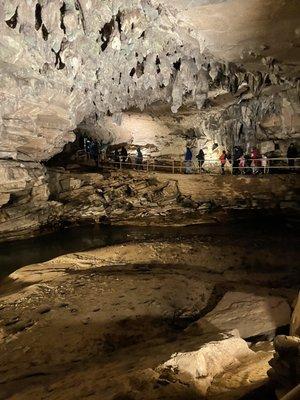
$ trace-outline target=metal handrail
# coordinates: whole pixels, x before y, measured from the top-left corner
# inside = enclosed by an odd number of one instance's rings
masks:
[[[144,170],[148,171],[151,170],[171,169],[173,174],[177,172],[181,173],[188,168],[192,170],[200,170],[200,173],[202,173],[200,166],[198,166],[199,162],[191,161],[189,166],[186,166],[187,162],[178,160],[171,159],[161,159],[158,161],[162,162],[164,161],[168,164],[155,163],[156,159],[148,158],[139,163],[136,162],[136,160],[133,162],[127,162],[110,160],[106,161],[109,165],[105,165],[105,162],[100,163],[101,167],[105,169],[111,169],[112,165],[116,169],[120,169],[124,168],[129,167],[129,169]],[[287,162],[290,160],[299,161],[300,158],[289,159],[285,158],[272,158],[264,159],[260,158],[258,159],[251,159],[251,166],[250,164],[243,167],[240,166],[234,167],[232,163],[229,164],[232,172],[235,170],[243,171],[251,169],[254,170],[265,171],[266,173],[273,169],[278,170],[285,170],[283,169],[292,170],[299,169],[300,166],[296,165],[291,166],[289,165],[270,165],[269,161],[283,161]],[[214,159],[210,159],[203,162],[202,166],[207,163],[216,166],[220,167],[220,160]],[[258,161],[267,161],[266,165],[252,165],[252,163]],[[226,161],[226,167],[228,164]]]
[[[295,158],[290,158],[284,157],[278,158],[269,158],[265,159],[261,158],[251,159],[248,160],[255,161],[290,161],[288,160],[300,161],[300,159],[299,157]],[[159,158],[159,161],[174,162],[180,163],[186,161],[184,161],[177,159],[165,159]],[[220,159],[206,159],[202,162],[207,163],[220,163]],[[148,161],[156,162],[154,161],[157,159],[153,158],[145,158],[144,156],[143,162]],[[120,161],[110,160],[106,160],[113,163],[116,163]],[[198,164],[198,161],[191,160],[194,162],[197,162]],[[232,159],[229,161],[231,164]]]
[[[109,160],[97,161],[97,166],[103,169],[131,169],[149,171],[171,170],[171,173],[182,173],[186,171],[186,162],[181,160],[169,159],[160,159],[159,162],[165,162],[165,164],[157,163],[156,159],[147,157],[143,160],[142,164],[134,162],[126,162]],[[270,165],[268,161],[283,161],[288,162],[289,160],[300,161],[300,158],[289,159],[285,157],[277,158],[259,159],[251,159],[251,165],[253,161],[267,161],[267,166],[257,166],[247,165],[243,167],[238,166],[233,168],[233,164],[226,162],[226,170],[229,166],[232,174],[236,170],[243,172],[251,170],[259,170],[267,173],[272,170],[299,170],[300,165],[296,165],[292,166],[288,165]],[[215,171],[206,171],[205,173],[216,174],[216,169],[220,169],[220,160],[216,159],[206,159],[203,164],[213,164]],[[203,173],[199,166],[199,162],[192,160],[190,167],[194,172],[190,172],[191,174],[196,173]],[[48,170],[60,173],[67,173],[61,170],[57,170],[56,167],[47,167]]]

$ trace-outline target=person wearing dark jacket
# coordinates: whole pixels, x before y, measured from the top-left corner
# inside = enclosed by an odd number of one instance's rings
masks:
[[[241,147],[239,146],[235,146],[233,150],[233,158],[232,169],[232,173],[235,175],[240,173],[239,165],[239,161],[240,159],[243,155],[243,151]]]
[[[192,157],[193,157],[191,149],[188,147],[186,148],[185,159],[185,173],[192,173]]]
[[[203,167],[203,165],[205,161],[205,154],[203,150],[204,149],[200,149],[198,155],[195,157],[198,159],[199,167],[200,172],[206,172],[206,171]]]
[[[140,147],[137,148],[136,165],[136,169],[143,169],[143,155]]]
[[[290,170],[294,170],[295,164],[295,159],[297,158],[298,154],[297,148],[296,147],[294,143],[291,143],[289,147],[288,146],[287,154],[288,164],[290,168]]]
[[[244,155],[245,159],[245,174],[252,174],[252,169],[251,164],[252,166],[252,160],[250,155],[248,154],[246,154]]]
[[[120,155],[118,149],[115,149],[114,153],[114,157],[115,167],[119,168],[117,167],[121,166],[119,165],[120,161]]]
[[[126,163],[127,158],[128,154],[126,148],[123,146],[121,149],[121,158],[123,163]]]

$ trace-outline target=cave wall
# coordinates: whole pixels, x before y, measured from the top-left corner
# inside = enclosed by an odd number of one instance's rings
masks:
[[[208,150],[216,140],[227,148],[232,142],[232,138],[239,134],[243,124],[243,143],[248,146],[256,141],[283,140],[287,143],[299,136],[299,85],[294,76],[285,75],[280,63],[269,56],[260,61],[251,72],[244,66],[216,58],[204,44],[195,29],[181,20],[173,9],[169,9],[155,0],[89,0],[85,1],[73,0],[0,0],[0,71],[1,75],[0,134],[0,222],[9,224],[9,215],[29,215],[27,224],[34,224],[36,207],[44,213],[49,204],[48,176],[42,163],[62,151],[66,143],[75,140],[74,130],[78,128],[107,143],[131,142],[148,146],[150,155],[182,157],[187,137],[193,139],[196,147],[206,145]],[[144,111],[153,124],[146,135],[143,130],[122,129],[122,120],[126,119],[126,110],[134,113]]]
[[[263,210],[264,215],[280,214],[290,216],[298,215],[299,211],[298,197],[300,188],[297,176],[293,174],[282,176],[271,175],[255,177],[255,186],[251,176],[227,176],[203,174],[191,175],[164,173],[141,173],[134,171],[116,171],[104,176],[98,173],[83,173],[79,171],[69,171],[62,168],[52,168],[47,171],[47,181],[44,180],[44,171],[40,170],[39,164],[32,164],[30,173],[20,165],[16,165],[13,172],[18,171],[16,175],[6,180],[6,189],[17,193],[12,203],[3,205],[0,222],[0,241],[21,239],[78,224],[102,223],[144,225],[187,225],[193,223],[214,223],[228,220],[232,212],[255,210]],[[26,174],[27,183],[24,189],[22,174]]]
[[[174,64],[182,57],[196,69],[196,62],[201,63],[201,55],[196,41],[190,38],[183,47],[184,38],[188,35],[188,31],[176,25],[175,17],[166,10],[160,8],[158,3],[147,1],[105,1],[91,0],[84,2],[77,0],[59,0],[49,1],[13,0],[8,2],[3,0],[0,3],[0,13],[2,20],[0,26],[0,65],[1,75],[0,134],[0,160],[6,160],[1,166],[3,173],[0,179],[1,202],[7,204],[19,189],[7,191],[6,184],[6,176],[17,175],[13,171],[16,165],[12,160],[22,161],[29,171],[22,175],[22,187],[27,185],[27,177],[31,170],[30,162],[39,162],[50,158],[61,151],[66,143],[75,139],[73,131],[84,119],[92,116],[97,119],[107,114],[115,115],[117,119],[121,110],[135,104],[143,107],[145,103],[161,98],[170,100],[172,96]],[[158,57],[160,61],[160,72],[158,77]]]
[[[200,73],[205,59],[199,48],[199,43],[189,35],[189,30],[179,24],[174,15],[155,1],[141,0],[89,1],[69,0],[40,1],[22,0],[2,1],[0,3],[0,67],[1,75],[0,134],[0,160],[18,160],[24,163],[45,161],[61,151],[66,143],[75,139],[73,131],[80,123],[87,124],[89,120],[96,121],[109,114],[118,122],[121,110],[134,106],[142,108],[148,103],[160,100],[173,103],[174,111],[180,106],[183,95],[202,83],[203,77]],[[15,165],[6,162],[1,166],[6,169],[5,175],[10,174]],[[1,176],[2,201],[9,199]],[[182,61],[182,70],[178,71],[178,66]]]
[[[244,151],[250,153],[252,147],[256,146],[264,153],[270,154],[279,147],[278,156],[285,157],[287,148],[291,142],[298,143],[300,135],[300,109],[298,86],[270,85],[258,87],[256,95],[244,80],[242,92],[233,94],[226,89],[217,97],[213,97],[213,92],[208,92],[208,105],[199,111],[195,106],[188,107],[184,105],[176,114],[168,113],[165,107],[149,107],[144,113],[133,111],[124,113],[120,126],[113,123],[112,117],[105,117],[98,129],[89,129],[94,138],[106,138],[107,143],[128,143],[141,146],[145,156],[152,158],[161,158],[183,160],[187,143],[193,147],[195,157],[200,147],[203,148],[208,158],[217,160],[222,150],[231,152],[234,145],[240,145]],[[215,151],[211,150],[216,142],[219,146]],[[213,81],[209,85],[213,87]]]
[[[1,158],[37,161],[48,159],[61,150],[65,143],[72,140],[72,131],[78,124],[91,115],[98,118],[108,113],[118,115],[122,110],[134,105],[142,108],[147,104],[159,99],[173,101],[173,107],[178,108],[182,94],[192,89],[198,79],[193,77],[201,67],[204,58],[200,52],[198,42],[190,36],[187,30],[177,25],[175,17],[156,2],[135,0],[103,1],[91,0],[81,3],[77,0],[64,1],[60,0],[46,1],[13,0],[0,2],[0,14],[3,18],[1,25],[0,61],[1,65],[2,85],[1,89],[2,103],[0,108],[1,128]],[[180,74],[175,75],[174,63],[182,60],[183,68]]]

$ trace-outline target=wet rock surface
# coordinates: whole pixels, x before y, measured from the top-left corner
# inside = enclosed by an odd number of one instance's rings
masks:
[[[119,245],[63,256],[42,264],[36,264],[18,270],[2,281],[0,293],[0,336],[1,394],[2,398],[29,399],[39,399],[45,396],[55,399],[81,398],[85,396],[107,399],[127,398],[140,399],[199,399],[205,391],[208,398],[224,399],[237,398],[263,385],[267,380],[268,362],[273,355],[271,344],[252,347],[233,333],[218,333],[202,334],[186,329],[190,324],[212,311],[226,293],[236,291],[268,299],[272,296],[284,298],[291,307],[297,294],[298,281],[296,247],[289,247],[284,262],[277,254],[283,254],[282,241],[261,238],[258,259],[269,260],[264,270],[249,253],[249,238],[236,235],[235,239],[218,238],[169,242],[157,241]],[[235,364],[231,364],[229,355],[221,352],[224,357],[224,368],[197,379],[185,371],[161,367],[176,353],[189,354],[207,349],[207,366],[211,367],[210,343],[220,346],[227,334],[239,342],[246,353]]]
[[[0,0],[0,96],[0,241],[18,239],[82,223],[160,225],[181,225],[214,222],[216,229],[237,210],[266,210],[298,218],[299,184],[298,175],[251,177],[188,176],[131,172],[91,173],[79,166],[48,168],[46,162],[59,153],[66,160],[65,145],[74,141],[77,134],[97,140],[102,150],[112,144],[142,145],[144,154],[153,157],[183,160],[186,144],[190,145],[195,155],[201,145],[207,157],[217,159],[223,149],[230,151],[237,143],[248,153],[254,145],[269,156],[284,157],[290,142],[298,140],[300,125],[298,61],[299,47],[298,0],[274,1],[168,0],[49,0]],[[273,347],[272,340],[278,329],[284,329],[293,310],[291,335],[298,335],[299,321],[295,300],[299,286],[298,243],[295,235],[280,236],[277,232],[266,237],[262,232],[247,235],[174,238],[170,240],[147,240],[70,254],[20,269],[0,281],[0,398],[18,400],[65,399],[140,400],[238,399],[268,382],[269,361],[272,368],[269,376],[286,388],[299,381],[299,341],[297,337],[277,336]],[[243,339],[258,335],[268,342],[254,345]],[[192,322],[205,320],[207,328],[193,329]]]
[[[238,329],[241,337],[246,338],[276,332],[276,328],[289,325],[290,321],[290,308],[288,304],[283,298],[277,297],[263,297],[251,294],[246,294],[242,292],[227,292],[215,308],[203,318],[196,322],[198,330],[204,333],[234,329]]]

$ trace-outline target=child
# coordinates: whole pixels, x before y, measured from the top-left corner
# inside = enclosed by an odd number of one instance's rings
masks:
[[[244,155],[243,155],[238,159],[239,163],[239,167],[240,171],[241,174],[245,174],[245,160],[246,162]]]
[[[268,163],[268,159],[266,155],[264,153],[262,156],[262,161],[263,173],[266,174],[269,172]]]
[[[221,163],[221,174],[224,175],[225,175],[225,167],[226,161],[228,157],[226,152],[227,151],[223,150],[221,155],[219,159]]]

